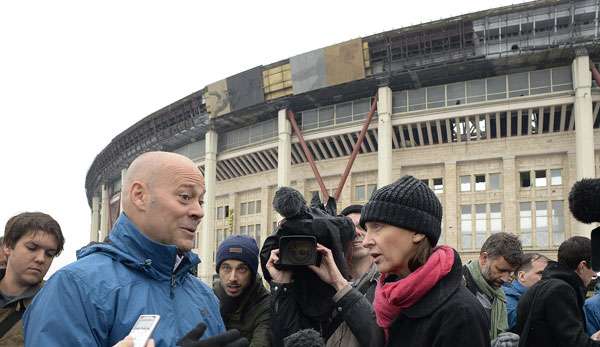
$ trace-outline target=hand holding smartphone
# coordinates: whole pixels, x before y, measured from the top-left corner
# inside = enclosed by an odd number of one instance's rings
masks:
[[[159,315],[140,315],[129,335],[133,338],[133,347],[145,347],[159,321],[160,317]]]

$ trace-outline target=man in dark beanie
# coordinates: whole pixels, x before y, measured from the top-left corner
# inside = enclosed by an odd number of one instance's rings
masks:
[[[261,277],[257,274],[259,250],[255,240],[247,236],[235,235],[226,239],[219,245],[216,256],[216,268],[219,278],[212,287],[220,301],[220,309],[222,317],[227,329],[238,329],[244,337],[248,339],[251,347],[271,347],[270,318],[271,314],[269,293],[263,285]]]

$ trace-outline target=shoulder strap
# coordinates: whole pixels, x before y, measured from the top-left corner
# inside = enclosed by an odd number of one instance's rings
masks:
[[[17,309],[9,314],[5,319],[0,322],[0,338],[4,337],[4,336],[22,317],[26,309],[24,304],[22,300],[17,303]]]

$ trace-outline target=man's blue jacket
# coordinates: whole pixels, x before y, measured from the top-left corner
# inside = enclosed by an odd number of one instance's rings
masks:
[[[46,283],[27,310],[24,316],[24,334],[26,346],[56,347],[61,346],[111,346],[127,336],[140,314],[160,314],[160,321],[153,334],[157,347],[175,346],[176,341],[202,321],[208,326],[203,338],[224,332],[224,324],[220,315],[218,300],[211,289],[188,272],[201,261],[193,252],[187,252],[174,273],[173,269],[176,262],[177,250],[175,246],[162,244],[152,241],[139,231],[126,215],[121,214],[111,232],[108,243],[100,243],[87,246],[77,252],[78,260],[56,272]]]
[[[528,288],[524,286],[516,279],[510,283],[503,285],[502,288],[504,291],[506,297],[506,301],[507,313],[509,329],[515,328],[517,321],[517,307],[520,299],[522,295],[526,292]]]

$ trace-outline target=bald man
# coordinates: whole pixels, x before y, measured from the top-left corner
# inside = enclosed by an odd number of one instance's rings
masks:
[[[164,152],[149,152],[138,157],[131,164],[124,179],[122,191],[123,210],[110,233],[107,242],[88,246],[77,252],[78,260],[56,272],[48,281],[26,312],[24,320],[25,346],[112,346],[127,336],[139,316],[143,314],[160,315],[160,321],[153,334],[156,347],[176,346],[176,342],[200,323],[206,324],[205,338],[223,333],[224,326],[219,310],[219,303],[211,289],[189,273],[198,264],[200,259],[192,252],[196,229],[203,216],[204,178],[191,160],[177,154]]]

